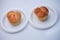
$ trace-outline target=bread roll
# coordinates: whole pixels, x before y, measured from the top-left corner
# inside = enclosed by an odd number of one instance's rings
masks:
[[[18,11],[9,11],[7,14],[8,21],[13,25],[17,25],[20,24],[21,20],[21,13]]]
[[[48,17],[48,12],[49,12],[47,8],[44,6],[40,6],[42,7],[37,7],[34,11],[34,12],[38,18],[39,20],[43,21],[47,19]]]

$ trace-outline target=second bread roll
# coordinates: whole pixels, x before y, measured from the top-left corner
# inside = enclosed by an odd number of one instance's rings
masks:
[[[38,18],[39,20],[43,21],[47,19],[48,17],[48,12],[49,12],[47,8],[44,6],[40,6],[42,7],[37,7],[34,11],[34,12]]]

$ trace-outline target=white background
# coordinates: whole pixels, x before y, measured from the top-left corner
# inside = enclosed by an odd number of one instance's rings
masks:
[[[59,17],[58,21],[57,22],[54,26],[54,27],[51,28],[47,30],[39,30],[32,27],[28,21],[28,23],[27,27],[23,30],[20,32],[13,34],[11,34],[7,33],[0,28],[0,40],[60,40],[60,0],[0,0],[0,20],[1,18],[5,13],[4,12],[11,9],[19,9],[23,11],[24,11],[24,13],[28,15],[27,19],[28,17],[29,19],[29,14],[31,13],[34,7],[41,5],[47,5],[56,9],[57,13]],[[0,24],[0,26],[1,26],[1,25]]]

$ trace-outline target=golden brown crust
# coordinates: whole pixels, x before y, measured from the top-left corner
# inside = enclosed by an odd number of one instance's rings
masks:
[[[36,15],[40,12],[40,8],[36,8],[34,11]]]
[[[44,13],[46,14],[44,15],[48,15],[48,9],[46,7],[42,6],[41,8],[40,6],[40,10]]]
[[[11,11],[7,13],[7,17],[9,21],[12,25],[18,25],[20,23],[21,19],[21,13],[18,11]]]
[[[48,17],[48,12],[49,12],[47,8],[44,6],[39,7],[41,8],[36,8],[34,11],[34,12],[39,19],[44,20],[46,19],[44,18],[48,19],[45,17]]]

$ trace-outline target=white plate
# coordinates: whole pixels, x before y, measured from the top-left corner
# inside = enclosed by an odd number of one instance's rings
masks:
[[[18,32],[25,28],[26,25],[28,20],[27,19],[27,15],[25,14],[21,11],[20,11],[22,16],[21,23],[19,25],[15,26],[11,25],[8,20],[6,15],[8,15],[6,13],[3,17],[2,15],[1,23],[1,27],[7,32],[12,33]],[[7,13],[9,11],[5,12]],[[15,11],[16,11],[16,10],[15,9]]]
[[[39,20],[38,19],[34,13],[34,12],[31,13],[30,18],[30,22],[33,26],[34,27],[40,29],[46,29],[50,28],[56,23],[58,16],[57,15],[57,11],[56,13],[55,9],[51,8],[47,6],[45,7],[47,7],[49,11],[48,18],[47,20],[43,22]]]

